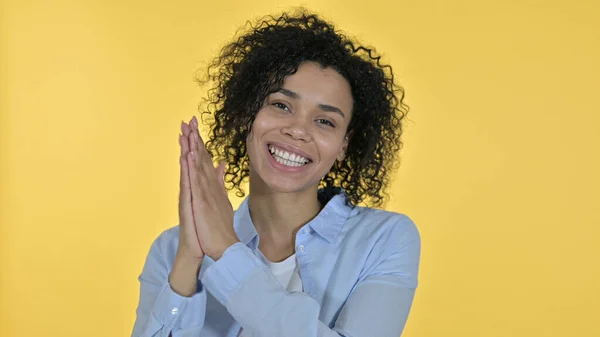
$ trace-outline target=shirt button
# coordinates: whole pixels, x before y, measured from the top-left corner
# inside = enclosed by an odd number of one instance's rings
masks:
[[[302,245],[299,245],[297,248],[297,250],[301,253],[303,253],[305,249],[306,248]]]
[[[171,311],[172,316],[173,315],[176,315],[178,313],[178,309],[177,307],[173,307]]]

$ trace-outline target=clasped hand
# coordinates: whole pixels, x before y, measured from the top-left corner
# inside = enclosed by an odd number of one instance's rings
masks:
[[[195,116],[188,124],[182,122],[181,128],[182,134],[178,137],[181,149],[180,164],[180,184],[179,209],[180,227],[178,253],[194,259],[202,259],[205,254],[217,261],[226,249],[233,244],[239,241],[233,227],[233,209],[228,197],[224,184],[225,163],[221,163],[218,167],[214,168],[212,160],[198,131],[198,122]]]

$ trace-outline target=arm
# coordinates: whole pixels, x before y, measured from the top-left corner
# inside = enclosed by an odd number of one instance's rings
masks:
[[[197,336],[203,325],[206,307],[206,294],[198,283],[198,274],[204,254],[197,238],[191,202],[191,191],[187,158],[190,154],[190,149],[196,149],[194,134],[198,134],[197,121],[194,117],[189,124],[182,122],[181,129],[182,133],[179,137],[181,155],[179,160],[180,166],[180,183],[179,210],[180,226],[175,230],[171,230],[164,233],[155,241],[148,255],[144,269],[139,279],[141,285],[139,304],[137,310],[137,318],[132,335],[133,337],[150,336],[160,337]]]
[[[206,306],[206,292],[201,287],[195,288],[190,297],[183,296],[174,291],[172,286],[175,282],[169,284],[169,266],[173,265],[171,276],[172,282],[176,279],[183,281],[184,287],[189,287],[190,279],[184,277],[191,275],[179,275],[174,274],[179,262],[171,263],[167,257],[169,240],[169,236],[173,232],[166,231],[152,245],[142,272],[139,278],[140,284],[140,300],[136,311],[137,317],[131,337],[167,337],[172,333],[172,337],[198,336],[203,326]],[[197,270],[192,279],[197,285]],[[179,265],[183,268],[191,268],[185,266]]]
[[[253,253],[243,244],[237,243],[228,248],[220,259],[207,269],[202,281],[205,286],[229,311],[234,318],[246,329],[256,332],[257,336],[314,337],[318,336],[329,337],[345,336],[350,337],[397,337],[401,335],[410,310],[417,285],[417,278],[420,250],[420,238],[415,226],[411,231],[399,234],[394,246],[386,248],[384,257],[357,285],[343,307],[332,330],[318,319],[320,310],[319,303],[307,294],[287,292]]]

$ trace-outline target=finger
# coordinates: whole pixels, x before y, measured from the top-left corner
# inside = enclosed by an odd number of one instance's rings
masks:
[[[179,213],[181,217],[181,224],[193,224],[193,215],[191,205],[191,191],[189,173],[188,165],[187,160],[185,156],[180,156],[180,184],[179,207]]]
[[[197,121],[194,116],[189,122],[190,133],[187,134],[190,142],[190,146],[191,148],[193,144],[191,143],[197,143],[197,137],[195,136],[194,135],[198,133],[198,126]]]
[[[181,225],[180,231],[185,231],[185,233],[191,237],[195,236],[201,249],[200,243],[195,224],[192,202],[191,188],[188,165],[187,154],[184,156],[180,156],[180,188],[179,205],[180,227]]]
[[[189,151],[189,144],[185,136],[181,134],[179,136],[180,154],[180,156],[183,156],[185,160],[185,157]]]
[[[214,165],[212,161],[212,157],[208,150],[200,133],[197,127],[198,123],[194,116],[193,123],[196,128],[194,134],[194,138],[196,142],[195,146],[196,146],[198,156],[201,160],[199,161],[199,165],[202,165],[201,169],[206,170],[206,172],[214,172]]]
[[[202,223],[200,218],[203,210],[202,203],[203,205],[202,196],[200,193],[201,189],[198,182],[197,171],[193,163],[195,159],[195,152],[191,151],[187,157],[187,162],[189,175],[190,187],[190,196],[191,200],[189,204],[191,208],[191,215],[193,219],[194,229],[200,245],[202,248],[202,243],[200,242],[200,238],[202,235],[200,226]]]
[[[192,151],[197,152],[198,150],[198,145],[195,136],[196,133],[194,132],[190,132],[187,138],[189,145],[189,151]]]
[[[195,158],[194,162],[198,170],[206,173],[211,175],[214,170],[214,166],[212,162],[212,159],[205,146],[197,130],[191,132],[189,138],[190,147],[190,151],[193,151],[195,154]]]
[[[197,120],[194,115],[191,120],[190,118],[189,124],[192,133],[198,133],[198,125]],[[195,139],[196,141],[198,140],[196,139]]]
[[[198,130],[198,121],[196,117],[194,116],[190,122],[190,125],[196,130]]]
[[[195,117],[193,117],[190,121],[191,132],[190,135],[190,146],[195,146],[196,147],[193,148],[202,150],[201,149],[200,143],[204,144],[203,143],[198,127],[197,120],[196,122]],[[194,144],[192,145],[192,141]]]
[[[189,170],[187,160],[185,156],[180,156],[180,202],[183,202],[191,200],[190,187]]]
[[[208,151],[207,151],[203,140],[199,131],[197,118],[194,116],[190,121],[190,125],[194,134],[193,139],[196,143],[197,149],[201,151],[205,150],[208,155]]]
[[[190,181],[191,198],[192,202],[192,206],[194,210],[198,211],[201,204],[201,200],[204,200],[204,196],[202,192],[207,190],[208,184],[207,175],[199,171],[197,165],[195,165],[197,155],[195,151],[190,151],[188,158],[188,169]]]
[[[192,131],[192,129],[189,125],[184,122],[182,122],[181,128],[183,136],[185,140],[184,144],[182,144],[182,149],[184,154],[187,154],[190,150],[190,142],[189,144],[188,138]]]
[[[187,137],[193,129],[191,126],[186,123],[182,121],[181,129],[183,134]]]
[[[227,195],[227,190],[226,190],[224,177],[226,168],[226,164],[224,161],[220,163],[216,170],[217,172],[217,176],[219,180],[218,182],[220,187],[221,187],[221,190],[226,197]]]
[[[224,184],[224,176],[225,172],[226,164],[225,162],[221,162],[217,168],[217,175],[219,179],[219,182]]]
[[[190,163],[193,163],[196,170],[198,171],[203,171],[205,167],[202,162],[204,159],[203,152],[199,151],[197,139],[197,133],[198,132],[194,131],[190,133],[189,138],[190,148],[190,152],[193,152],[193,159],[190,160]],[[197,173],[200,174],[199,172]]]
[[[188,140],[190,147],[190,151],[193,151],[195,155],[195,158],[193,162],[197,165],[195,166],[198,167],[200,162],[199,159],[201,158],[198,154],[198,143],[199,133],[194,125],[198,125],[193,121],[195,117],[190,120],[190,132],[188,135]]]

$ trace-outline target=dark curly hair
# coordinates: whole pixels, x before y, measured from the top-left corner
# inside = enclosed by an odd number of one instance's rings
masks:
[[[349,142],[345,159],[336,162],[330,171],[322,180],[320,185],[327,188],[340,187],[346,191],[346,203],[354,206],[362,202],[371,206],[381,206],[387,196],[384,190],[397,163],[396,157],[401,147],[402,121],[409,109],[403,102],[404,90],[395,83],[391,66],[382,64],[374,49],[360,45],[335,29],[333,25],[325,21],[318,16],[301,9],[291,14],[283,13],[278,17],[268,16],[261,19],[254,25],[248,21],[245,29],[238,33],[236,39],[222,48],[219,54],[208,66],[206,73],[197,79],[201,85],[211,84],[207,97],[200,106],[203,121],[210,127],[209,139],[206,143],[207,148],[215,160],[228,162],[224,181],[229,190],[236,189],[239,197],[246,195],[241,185],[249,176],[249,159],[247,155],[246,140],[256,115],[262,107],[267,96],[282,87],[285,77],[296,72],[301,62],[310,61],[335,69],[349,82],[353,99],[352,117],[347,131]]]

